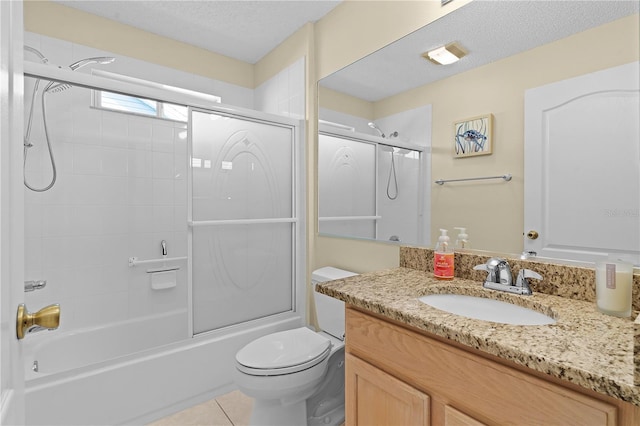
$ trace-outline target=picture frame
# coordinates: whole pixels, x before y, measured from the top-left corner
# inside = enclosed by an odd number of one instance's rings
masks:
[[[453,125],[454,129],[454,158],[462,158],[492,154],[493,146],[492,128],[493,126],[493,114],[485,114],[478,116],[455,121]]]

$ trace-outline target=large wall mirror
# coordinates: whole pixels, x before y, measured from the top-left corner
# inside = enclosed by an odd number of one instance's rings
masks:
[[[524,99],[540,88],[638,62],[638,1],[474,1],[319,81],[319,136],[318,193],[320,234],[391,241],[430,247],[440,228],[448,229],[454,240],[456,227],[466,227],[473,249],[519,254],[532,248],[526,216],[530,182],[525,182],[529,146],[536,144],[525,130],[529,105]],[[638,131],[638,78],[625,95],[626,124],[631,130],[622,154],[581,173],[588,173],[590,182],[603,179],[619,166],[614,158],[631,157],[623,166],[631,169],[618,192],[621,202],[606,200],[607,205],[590,206],[600,212],[618,212],[616,229],[627,229],[621,250],[610,237],[605,244],[588,240],[589,229],[581,232],[580,244],[592,247],[596,256],[576,257],[587,262],[611,254],[627,255],[640,265],[640,147]],[[490,117],[492,150],[463,158],[456,156],[454,123],[471,121],[480,117]],[[467,55],[451,65],[436,65],[422,56],[423,52],[456,42]],[[611,117],[582,123],[579,135],[584,143],[593,133],[605,150],[608,129],[616,125]],[[577,222],[565,217],[564,223],[542,223],[537,243],[556,245],[555,236],[577,234],[565,227]],[[570,176],[572,171],[556,171],[541,179],[538,186],[560,188],[547,179]],[[581,245],[554,254],[558,258],[582,251]],[[460,180],[509,175],[511,179]],[[573,167],[586,152],[575,149]],[[573,197],[570,186],[562,185],[565,199]],[[547,233],[548,228],[562,228],[562,232]],[[454,180],[441,186],[438,179]],[[588,197],[589,190],[580,192],[580,198]],[[555,199],[564,197],[555,191]],[[540,142],[541,150],[549,147]],[[597,150],[588,155],[598,156]]]

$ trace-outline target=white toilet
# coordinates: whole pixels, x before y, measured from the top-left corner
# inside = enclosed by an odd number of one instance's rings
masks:
[[[315,332],[305,327],[270,334],[259,338],[244,346],[236,355],[235,382],[243,393],[255,399],[250,424],[255,425],[299,426],[310,425],[341,425],[344,421],[344,302],[315,292],[315,283],[353,276],[358,274],[331,267],[324,267],[313,272],[312,279],[317,316],[321,331]]]

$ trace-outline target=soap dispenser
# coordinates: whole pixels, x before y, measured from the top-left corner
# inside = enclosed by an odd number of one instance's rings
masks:
[[[454,278],[454,253],[450,245],[450,238],[447,234],[447,229],[440,229],[441,234],[435,247],[434,254],[434,276],[438,279],[449,280]]]
[[[468,235],[466,232],[466,228],[462,227],[455,227],[453,228],[459,231],[455,244],[455,250],[460,251],[470,250],[470,244],[469,240]]]

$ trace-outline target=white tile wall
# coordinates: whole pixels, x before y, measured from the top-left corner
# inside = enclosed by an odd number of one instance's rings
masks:
[[[301,58],[269,80],[257,87],[255,91],[255,109],[266,112],[298,119],[304,119],[305,115],[305,58]]]
[[[160,257],[160,240],[167,240],[170,256],[187,255],[186,203],[186,178],[187,144],[177,134],[187,128],[185,124],[92,109],[86,101],[88,96],[76,97],[74,92],[89,90],[74,88],[47,101],[51,106],[48,120],[51,131],[63,125],[71,127],[64,139],[64,132],[51,132],[56,156],[60,165],[58,181],[52,190],[42,193],[27,191],[26,218],[27,253],[26,260],[26,279],[48,279],[47,288],[26,295],[34,310],[47,303],[60,303],[62,307],[62,329],[70,330],[187,307],[186,262],[182,262],[178,287],[160,292],[151,290],[145,267],[128,268],[128,257],[134,256],[144,259]],[[28,167],[27,179],[45,182],[49,173],[35,167]],[[34,140],[40,164],[47,164],[44,140],[42,136]],[[74,97],[77,101],[69,107],[72,120],[67,120],[66,97]],[[41,122],[34,122],[34,126],[41,126]]]

